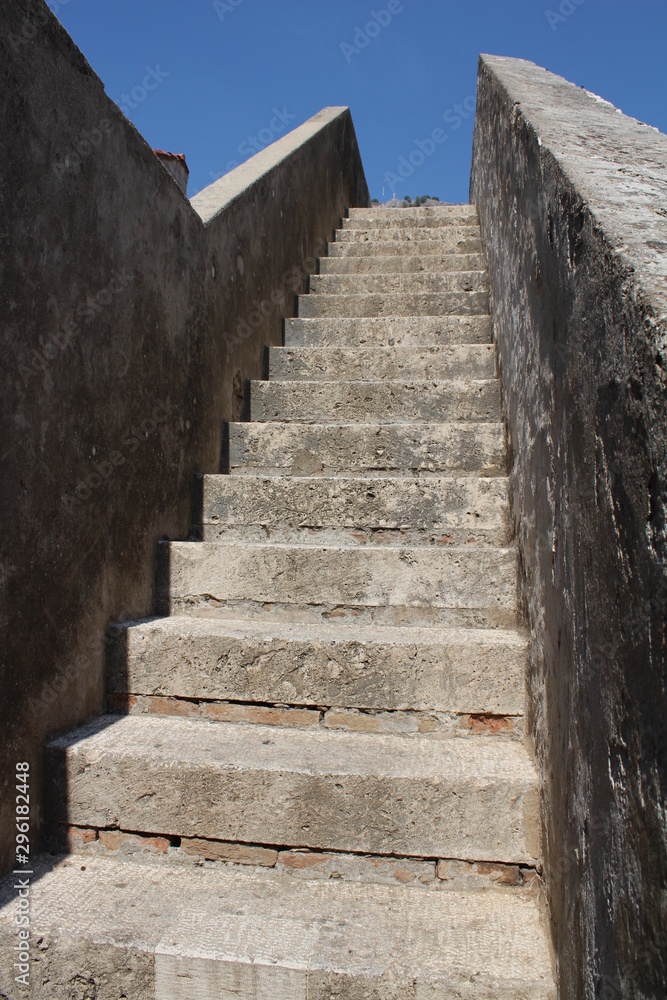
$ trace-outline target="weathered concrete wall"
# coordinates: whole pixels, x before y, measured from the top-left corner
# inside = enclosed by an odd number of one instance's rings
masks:
[[[667,585],[667,137],[619,113],[609,104],[527,62],[481,57],[470,199],[478,205],[489,261],[511,453],[513,507],[520,548],[525,609],[531,624],[530,724],[542,772],[547,881],[564,997],[664,997],[667,980],[667,833],[665,813],[667,715],[665,638]]]
[[[243,385],[264,373],[266,345],[281,343],[281,316],[289,315],[316,254],[348,206],[370,203],[349,110],[327,109],[198,196],[191,205],[142,138],[105,95],[102,83],[41,0],[6,0],[0,11],[0,84],[3,97],[3,141],[0,145],[0,263],[2,366],[0,378],[2,462],[0,481],[1,558],[0,868],[12,863],[14,763],[30,761],[34,828],[38,828],[43,740],[97,713],[103,704],[104,634],[109,620],[147,613],[153,609],[156,541],[162,536],[185,538],[191,523],[191,489],[194,472],[220,470],[224,421],[243,413]]]

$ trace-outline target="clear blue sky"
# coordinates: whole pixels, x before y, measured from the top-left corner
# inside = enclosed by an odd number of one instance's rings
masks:
[[[479,52],[528,58],[613,102],[622,110],[667,132],[667,4],[662,0],[436,0],[215,0],[102,0],[49,0],[49,4],[103,81],[109,96],[123,104],[121,94],[131,95],[127,114],[152,146],[185,153],[190,170],[190,196],[251,154],[252,137],[260,146],[329,105],[350,105],[372,196],[385,200],[393,195],[438,195],[442,201],[468,201],[473,116],[463,117],[474,96]],[[408,180],[382,185],[388,174],[398,175],[399,163],[440,126],[446,137]],[[151,91],[141,87],[148,68],[153,71]]]

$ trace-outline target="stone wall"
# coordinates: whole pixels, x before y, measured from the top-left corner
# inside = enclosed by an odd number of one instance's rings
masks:
[[[489,260],[510,452],[514,517],[520,550],[520,584],[532,633],[529,691],[530,727],[542,775],[546,876],[563,997],[664,997],[667,975],[667,837],[665,810],[667,719],[665,638],[667,583],[667,137],[622,114],[606,102],[527,62],[482,56],[480,67],[470,200],[478,205]]]
[[[105,631],[109,621],[152,612],[157,539],[188,537],[194,473],[219,471],[224,444],[223,422],[245,413],[247,380],[264,374],[266,345],[282,342],[281,316],[293,314],[294,297],[347,206],[367,206],[369,198],[349,110],[327,109],[189,202],[147,144],[104,93],[103,85],[42,0],[6,0],[0,11],[0,79],[3,96],[3,141],[0,148],[0,264],[2,363],[0,378],[0,439],[2,443],[0,585],[1,677],[0,752],[0,868],[12,862],[14,765],[26,759],[32,768],[33,837],[39,828],[43,740],[101,711],[104,695]]]

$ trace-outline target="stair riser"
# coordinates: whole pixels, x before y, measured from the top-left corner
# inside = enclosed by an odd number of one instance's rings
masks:
[[[342,230],[346,232],[404,231],[412,233],[452,228],[460,229],[466,227],[479,232],[480,224],[477,215],[466,216],[430,215],[426,217],[417,217],[403,214],[400,212],[395,215],[387,216],[363,216],[342,219]]]
[[[251,417],[253,421],[320,422],[331,419],[356,423],[380,422],[384,423],[480,421],[484,422],[501,421],[501,409],[499,381],[492,379],[468,385],[454,382],[428,383],[349,382],[253,381],[251,385]]]
[[[489,475],[504,474],[506,470],[506,452],[503,428],[499,423],[472,425],[437,424],[427,425],[302,425],[282,423],[255,424],[237,423],[229,425],[229,466],[236,474],[264,472],[270,475],[308,476],[313,475],[365,475],[375,477],[379,472],[395,475],[414,473],[425,475],[455,472],[475,472]]]
[[[435,205],[415,207],[411,206],[399,207],[375,207],[370,210],[363,208],[350,208],[345,223],[357,224],[360,220],[365,224],[374,225],[379,222],[384,225],[387,221],[402,224],[410,219],[410,224],[423,224],[428,225],[432,219],[441,220],[445,223],[474,222],[479,224],[479,218],[476,207],[472,205]]]
[[[288,347],[374,347],[422,347],[458,344],[490,344],[492,337],[492,326],[490,316],[461,316],[447,317],[422,317],[289,319],[285,320],[285,342]]]
[[[444,346],[436,348],[327,348],[295,348],[285,347],[269,348],[269,380],[343,381],[366,380],[371,375],[376,381],[439,381],[447,379],[493,379],[496,374],[495,346],[485,345]]]
[[[31,886],[31,930],[40,947],[30,980],[30,1000],[69,1000],[86,995],[108,1000],[126,997],[130,1000],[330,1000],[441,1000],[446,995],[462,1000],[555,1000],[556,994],[550,975],[549,945],[534,902],[514,892],[445,892],[393,885],[364,885],[335,878],[311,880],[226,866],[200,866],[165,863],[137,864],[123,858],[73,856],[65,859],[37,858]],[[9,875],[0,886],[1,894],[11,900],[0,912],[0,991],[12,1000],[26,995],[13,980],[16,957],[15,876]],[[418,870],[418,862],[408,861],[409,870]]]
[[[428,256],[329,257],[319,259],[319,271],[321,275],[346,274],[403,274],[455,272],[462,271],[470,272],[477,271],[486,274],[486,261],[483,254],[477,253],[466,254],[441,253]]]
[[[411,226],[399,227],[359,227],[355,229],[343,228],[336,231],[335,236],[335,242],[344,244],[357,243],[370,243],[375,245],[383,243],[395,246],[397,254],[401,252],[403,244],[426,241],[436,243],[443,241],[448,244],[460,239],[481,239],[479,224],[462,224],[434,227]]]
[[[328,257],[333,259],[340,258],[371,258],[403,256],[405,255],[421,257],[445,253],[460,254],[471,253],[482,254],[484,250],[481,238],[477,235],[459,231],[453,232],[443,229],[434,234],[432,230],[419,239],[376,239],[371,241],[367,238],[356,240],[348,239],[349,233],[339,235],[339,242],[328,243]]]
[[[169,554],[169,598],[172,611],[195,614],[198,609],[215,607],[229,601],[246,601],[295,605],[342,605],[348,607],[476,610],[484,613],[513,615],[516,610],[516,553],[514,549],[417,547],[410,549],[393,549],[385,547],[334,548],[226,545],[164,542]]]
[[[434,295],[426,293],[421,294],[313,295],[300,296],[298,302],[299,317],[303,318],[324,316],[331,317],[347,317],[440,316],[474,314],[489,315],[489,298],[486,292],[459,292]]]
[[[479,637],[453,639],[448,642],[382,643],[342,636],[334,640],[303,639],[296,629],[294,638],[223,634],[197,629],[179,636],[153,622],[122,630],[111,650],[107,681],[110,692],[189,699],[385,711],[426,711],[515,717],[523,714],[527,652],[525,643],[503,643]]]
[[[311,275],[309,292],[318,295],[407,294],[449,294],[457,292],[488,292],[488,279],[486,273],[473,271],[469,272],[459,272],[439,274],[385,274]]]
[[[435,540],[441,543],[483,541],[504,545],[510,542],[507,484],[505,477],[436,480],[388,479],[363,480],[310,478],[284,479],[235,476],[205,476],[203,494],[203,541],[213,541],[246,531],[246,540],[282,542],[305,540],[315,545],[326,536],[326,544],[377,544],[378,540],[397,543],[408,537],[419,538],[425,545]]]
[[[98,739],[55,742],[46,748],[47,802],[53,820],[77,826],[219,840],[271,846],[518,863],[534,863],[538,840],[536,776],[519,748],[482,741],[455,740],[428,741],[422,752],[430,757],[428,768],[403,760],[402,754],[414,757],[417,740],[379,735],[284,731],[272,727],[192,723],[185,721],[111,716],[98,725],[113,721]]]

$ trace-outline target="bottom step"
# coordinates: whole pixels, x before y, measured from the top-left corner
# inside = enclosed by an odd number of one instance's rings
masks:
[[[30,900],[31,935],[30,993],[32,1000],[67,1000],[74,996],[93,996],[98,1000],[193,1000],[341,1000],[472,1000],[476,998],[530,1000],[556,997],[547,939],[536,901],[497,893],[427,892],[406,888],[338,882],[306,881],[248,871],[193,869],[92,858],[37,859],[31,881]],[[0,882],[0,995],[12,1000],[26,995],[12,973],[17,941],[15,875]]]

